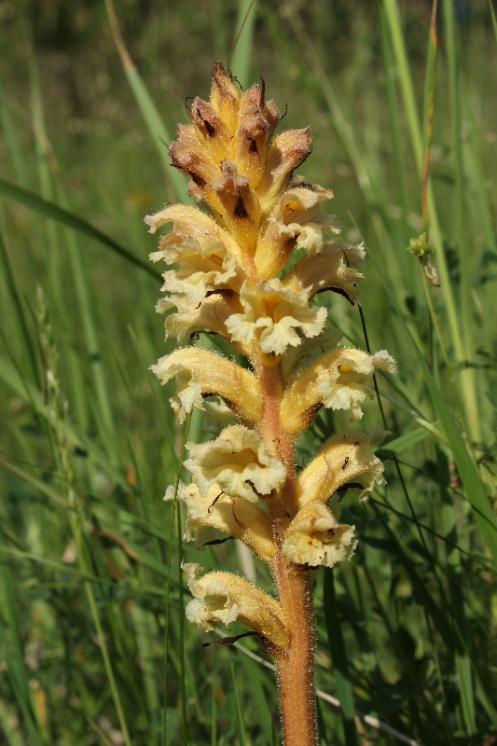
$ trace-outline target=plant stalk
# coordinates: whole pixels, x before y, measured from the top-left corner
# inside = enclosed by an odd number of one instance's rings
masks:
[[[280,708],[285,746],[317,746],[317,732],[314,675],[314,655],[315,631],[312,607],[312,590],[308,570],[288,562],[281,551],[282,534],[297,511],[295,484],[296,482],[293,439],[281,427],[280,410],[283,387],[280,367],[265,367],[261,361],[256,367],[264,401],[264,407],[261,431],[268,449],[284,463],[287,469],[287,479],[280,495],[269,508],[272,519],[275,542],[278,548],[272,567],[280,602],[283,608],[289,632],[289,650],[278,650],[274,655],[279,686]]]

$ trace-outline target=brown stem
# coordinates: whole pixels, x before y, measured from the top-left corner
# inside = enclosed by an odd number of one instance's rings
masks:
[[[287,468],[287,479],[279,498],[270,506],[274,535],[278,550],[272,566],[276,584],[288,627],[290,640],[288,650],[278,652],[275,659],[279,684],[280,702],[285,746],[317,746],[314,676],[314,647],[315,637],[311,585],[307,570],[288,562],[280,550],[282,533],[296,512],[294,448],[292,438],[282,429],[280,421],[280,408],[282,393],[282,381],[279,367],[268,368],[260,364],[257,369],[264,400],[264,408],[261,431],[268,448],[284,462]]]

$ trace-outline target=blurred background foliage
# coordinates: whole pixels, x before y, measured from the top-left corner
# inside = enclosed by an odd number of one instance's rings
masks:
[[[185,198],[185,181],[168,166],[167,148],[178,121],[186,121],[185,97],[207,94],[212,61],[230,61],[242,84],[261,78],[286,115],[284,127],[312,125],[315,152],[301,170],[309,178],[335,190],[334,207],[348,240],[364,239],[369,252],[360,311],[337,296],[323,299],[348,342],[388,349],[399,361],[399,375],[378,381],[378,398],[370,403],[364,425],[389,431],[381,448],[389,484],[360,506],[352,489],[342,498],[344,519],[357,524],[361,544],[354,560],[332,572],[315,572],[318,623],[317,676],[322,744],[497,744],[496,444],[497,408],[496,96],[497,26],[491,4],[480,0],[441,0],[430,34],[431,3],[420,0],[192,1],[123,0],[114,3],[55,0],[0,0],[0,309],[0,372],[3,425],[0,437],[0,741],[10,746],[64,744],[277,744],[279,727],[275,689],[262,646],[253,638],[222,647],[183,623],[180,557],[255,573],[260,586],[271,587],[263,568],[245,565],[232,541],[199,551],[179,544],[181,516],[161,500],[166,486],[178,477],[184,440],[211,437],[217,426],[194,416],[188,435],[176,428],[163,390],[146,369],[165,350],[161,319],[153,313],[160,283],[146,260],[156,241],[145,234],[143,216],[168,201]],[[323,414],[299,445],[299,464],[305,464],[324,437],[345,423]]]

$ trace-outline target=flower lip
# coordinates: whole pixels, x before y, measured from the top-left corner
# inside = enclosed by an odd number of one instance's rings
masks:
[[[227,331],[224,323],[237,307],[231,304],[229,296],[222,292],[213,291],[208,293],[204,300],[193,310],[170,314],[167,318],[165,323],[166,337],[175,336],[180,344],[187,342],[193,335],[201,331],[227,337]]]
[[[331,242],[325,244],[320,252],[315,256],[308,256],[299,261],[285,278],[285,282],[289,287],[306,288],[310,297],[326,290],[331,290],[344,296],[352,304],[358,297],[357,283],[363,276],[356,268],[365,255],[364,247],[360,244],[356,246],[349,245],[339,242]]]

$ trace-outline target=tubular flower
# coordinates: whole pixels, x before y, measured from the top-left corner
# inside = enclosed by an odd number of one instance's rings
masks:
[[[383,468],[368,436],[358,432],[335,433],[298,476],[294,467],[295,437],[307,429],[320,407],[348,411],[353,421],[362,418],[364,404],[374,391],[373,378],[376,371],[395,372],[395,362],[384,349],[371,355],[361,350],[339,347],[340,334],[327,324],[327,307],[317,304],[314,296],[329,290],[354,304],[358,297],[364,246],[343,243],[334,217],[326,211],[334,193],[293,174],[312,151],[312,139],[309,127],[274,134],[281,117],[275,102],[266,99],[263,81],[244,91],[220,63],[214,66],[209,100],[191,99],[191,123],[179,125],[170,153],[172,164],[190,177],[190,193],[204,208],[171,204],[145,219],[152,233],[167,228],[150,260],[166,262],[162,297],[156,310],[168,312],[164,330],[182,345],[206,333],[216,335],[223,351],[232,346],[233,359],[194,345],[178,348],[151,367],[163,385],[174,380],[177,389],[170,402],[181,423],[195,407],[210,413],[211,440],[188,444],[185,465],[192,483],[179,486],[178,499],[186,511],[184,539],[203,544],[218,536],[240,540],[272,569],[278,601],[244,579],[223,571],[200,575],[197,564],[184,565],[192,600],[186,608],[187,618],[206,630],[238,620],[252,629],[266,642],[278,672],[285,746],[314,746],[317,741],[312,680],[314,635],[309,568],[321,565],[331,567],[352,556],[357,542],[355,527],[338,522],[335,493],[346,486],[360,487],[362,498],[383,481]]]
[[[339,524],[333,512],[318,500],[313,500],[305,504],[299,511],[288,527],[283,544],[282,550],[286,558],[292,562],[312,566],[323,565],[331,568],[341,561],[348,559],[352,556],[357,544],[355,537],[355,528],[349,525]]]
[[[187,517],[184,537],[186,541],[195,541],[200,545],[215,539],[217,532],[243,541],[260,557],[268,562],[274,557],[275,547],[272,538],[271,522],[268,514],[244,498],[240,497],[235,498],[223,491],[218,483],[213,483],[203,495],[195,483],[180,485],[177,497],[187,505]]]
[[[280,460],[269,454],[264,442],[257,432],[240,425],[234,425],[224,429],[216,440],[202,444],[186,444],[191,457],[185,462],[185,466],[190,472],[201,489],[207,488],[215,482],[229,494],[255,502],[260,499],[280,490],[286,478],[286,468]]]
[[[204,331],[226,337],[228,336],[225,324],[226,320],[237,310],[236,300],[221,293],[212,293],[195,309],[172,314],[167,317],[165,324],[166,337],[172,336],[177,338],[180,344],[188,342],[192,335],[200,331]],[[240,351],[244,351],[244,347],[239,345]]]
[[[362,419],[362,405],[367,398],[373,395],[373,375],[376,369],[380,369],[395,373],[395,362],[384,349],[372,355],[357,349],[343,349],[337,348],[316,361],[289,383],[284,395],[281,408],[282,424],[288,432],[294,434],[302,431],[307,428],[317,412],[322,405],[335,410],[349,410],[352,420]]]
[[[311,255],[319,252],[323,246],[323,229],[328,228],[334,232],[339,232],[331,217],[321,214],[320,203],[333,199],[333,193],[318,186],[305,185],[294,187],[284,192],[268,217],[258,240],[255,255],[255,265],[261,279],[272,277],[284,267],[291,253],[296,247],[306,249]]]
[[[316,456],[299,476],[297,486],[297,497],[299,506],[303,506],[310,502],[319,501],[325,503],[334,495],[337,490],[346,485],[362,487],[361,499],[365,499],[375,486],[384,484],[383,471],[383,464],[373,453],[371,440],[366,434],[355,432],[349,432],[331,437],[323,446]]]
[[[327,316],[325,307],[309,307],[307,294],[302,290],[296,292],[284,287],[278,278],[259,283],[255,288],[245,283],[240,290],[240,301],[243,307],[243,313],[232,314],[225,323],[233,341],[249,344],[256,342],[263,353],[281,355],[291,346],[299,346],[304,337],[311,338],[319,334],[323,327]]]
[[[210,572],[200,578],[198,577],[199,567],[196,563],[187,563],[183,565],[189,588],[194,598],[186,607],[186,615],[189,620],[208,630],[212,630],[212,622],[219,622],[228,625],[237,620],[247,625],[263,637],[278,647],[286,647],[288,638],[283,609],[279,603],[246,580],[227,572]]]
[[[364,277],[355,267],[365,258],[365,251],[363,245],[351,246],[336,242],[325,245],[319,256],[304,257],[285,278],[285,285],[289,288],[306,288],[309,298],[322,291],[331,290],[343,295],[352,303],[358,298],[357,281]]]
[[[214,220],[197,209],[180,205],[172,205],[145,219],[152,233],[163,226],[173,222],[173,230],[160,240],[160,250],[149,255],[153,262],[162,260],[169,264],[178,264],[177,268],[165,271],[163,289],[168,295],[158,302],[157,311],[162,312],[176,306],[178,312],[169,316],[166,322],[166,334],[176,336],[181,343],[193,332],[205,329],[222,334],[225,318],[237,310],[236,298],[243,276],[238,260],[240,253],[239,247],[230,235],[219,226]],[[216,293],[215,298],[210,297],[212,293]]]
[[[201,407],[203,397],[213,394],[217,395],[245,420],[256,421],[262,415],[262,401],[258,382],[253,374],[219,355],[200,348],[191,347],[177,350],[159,360],[151,369],[164,385],[175,376],[177,383],[177,395],[171,399],[171,406],[178,415],[180,422],[184,421],[186,414],[192,411],[194,406]]]

